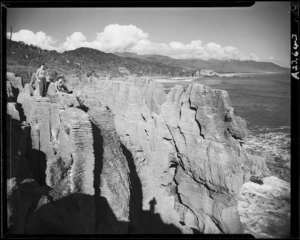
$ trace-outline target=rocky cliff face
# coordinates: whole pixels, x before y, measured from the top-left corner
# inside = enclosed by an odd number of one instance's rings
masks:
[[[12,138],[8,147],[14,155],[9,157],[8,174],[8,205],[10,210],[9,225],[12,233],[41,234],[66,233],[71,234],[75,233],[84,234],[107,233],[124,233],[128,232],[129,212],[129,170],[120,145],[120,141],[113,127],[109,110],[98,105],[92,113],[83,110],[75,95],[66,95],[51,99],[31,96],[27,84],[18,96],[18,103],[9,103],[7,113],[7,119],[11,127],[7,135]],[[14,107],[16,104],[21,106],[25,127],[20,127],[20,116],[10,113],[19,113]],[[21,160],[23,167],[19,167],[20,163]],[[117,204],[119,200],[123,205]]]
[[[132,153],[136,170],[142,186],[142,210],[151,209],[151,201],[155,199],[155,211],[159,213],[164,222],[173,224],[184,232],[192,230],[203,233],[239,233],[243,232],[237,209],[237,200],[242,184],[249,179],[252,170],[254,174],[261,172],[265,166],[253,169],[253,157],[248,157],[242,146],[243,140],[247,133],[245,121],[234,115],[227,92],[213,89],[199,84],[189,85],[186,89],[182,86],[175,86],[166,96],[162,86],[150,80],[129,78],[125,81],[121,79],[112,81],[106,80],[98,80],[95,84],[86,86],[76,93],[85,100],[92,98],[97,99],[109,108],[115,116],[114,121],[118,133],[124,146]],[[137,229],[141,221],[136,221]]]
[[[247,133],[246,124],[241,118],[234,115],[227,92],[196,84],[186,87],[176,86],[166,95],[161,85],[147,79],[130,78],[126,79],[104,80],[94,78],[92,82],[78,88],[73,95],[66,95],[51,99],[32,97],[27,84],[18,96],[18,104],[22,110],[22,119],[28,123],[27,130],[22,130],[27,140],[26,154],[20,155],[28,173],[21,181],[22,169],[8,176],[9,190],[10,222],[13,233],[160,233],[242,233],[243,229],[237,209],[237,202],[242,184],[249,180],[250,176],[261,174],[266,168],[265,164],[257,165],[257,158],[244,151],[243,140]],[[25,205],[20,205],[19,198],[26,198]],[[10,163],[14,164],[18,162],[14,156]],[[9,113],[16,113],[12,104]]]

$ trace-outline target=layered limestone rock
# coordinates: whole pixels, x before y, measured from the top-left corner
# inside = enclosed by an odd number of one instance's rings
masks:
[[[183,232],[197,231],[203,233],[239,233],[243,232],[237,209],[237,200],[242,184],[250,179],[250,172],[253,162],[246,154],[243,147],[243,138],[247,135],[246,123],[239,117],[234,115],[228,95],[226,91],[212,89],[204,85],[194,84],[186,87],[176,86],[166,95],[163,90],[163,86],[147,79],[128,78],[130,79],[104,80],[99,79],[96,83],[78,89],[77,94],[86,99],[95,98],[109,108],[115,116],[114,120],[117,131],[124,145],[132,154],[136,170],[142,186],[142,210],[151,210],[151,200],[155,200],[155,212],[159,213],[164,223],[172,223]],[[136,227],[141,227],[137,220]]]
[[[109,110],[101,105],[96,99],[90,99],[90,101],[86,101],[82,103],[88,109],[86,109],[93,127],[95,156],[95,179],[94,184],[96,195],[100,195],[106,199],[113,213],[104,212],[105,208],[101,203],[96,206],[100,212],[98,218],[100,221],[97,225],[97,232],[114,233],[127,233],[128,229],[129,217],[130,184],[129,175],[129,170],[126,159],[123,154],[121,147],[121,143],[114,126],[113,120],[113,116]],[[103,217],[106,215],[110,217]]]
[[[13,115],[7,114],[6,122],[7,126],[6,139],[7,146],[6,147],[7,159],[6,163],[7,169],[6,173],[7,189],[7,225],[11,233],[16,234],[25,234],[25,228],[28,212],[36,205],[38,200],[43,194],[47,194],[47,188],[39,186],[33,179],[28,163],[28,153],[29,155],[28,147],[30,144],[30,127],[27,123],[16,120]]]
[[[14,73],[8,72],[7,71],[6,78],[10,83],[11,85],[14,89],[18,89],[18,93],[19,93],[23,90],[22,81],[21,77],[16,77]]]
[[[39,234],[81,234],[126,233],[128,228],[129,206],[129,181],[128,177],[129,171],[126,160],[120,147],[120,141],[114,128],[111,114],[107,109],[97,105],[97,109],[90,114],[81,109],[82,105],[74,95],[63,94],[51,99],[32,96],[27,84],[18,97],[18,103],[22,108],[27,125],[27,134],[28,142],[22,147],[26,149],[26,156],[18,157],[23,159],[29,176],[19,178],[25,174],[15,166],[9,166],[9,169],[17,169],[8,177],[9,195],[10,228],[12,233]],[[17,144],[11,151],[18,152],[21,147]],[[8,161],[17,166],[18,161]],[[100,148],[104,149],[102,154],[98,154]],[[24,203],[20,203],[19,199],[25,199]],[[103,142],[96,142],[100,137]]]
[[[258,175],[264,171],[265,165],[258,166],[259,159],[246,152],[243,147],[243,138],[247,135],[246,123],[239,117],[235,116],[227,92],[197,84],[175,87],[166,95],[162,86],[151,80],[135,78],[105,80],[97,79],[79,88],[72,95],[64,94],[48,98],[39,98],[31,94],[29,86],[25,85],[18,97],[18,103],[22,108],[23,117],[29,125],[27,150],[24,158],[29,173],[21,179],[20,170],[9,178],[10,194],[11,209],[12,223],[19,222],[12,233],[64,233],[68,234],[135,233],[241,233],[243,230],[237,210],[237,200],[243,183],[249,180],[251,174]],[[15,107],[11,104],[9,114],[17,116],[14,112]],[[17,206],[25,195],[25,206]]]
[[[6,108],[7,106],[7,110],[6,112],[10,117],[12,119],[20,121],[21,120],[20,118],[20,114],[18,110],[17,109],[17,104],[14,102],[8,102]]]
[[[15,178],[9,177],[8,182],[15,183],[9,192],[9,204],[12,214],[12,220],[10,226],[11,233],[26,234],[49,234],[66,233],[70,234],[74,233],[74,225],[77,225],[75,233],[94,233],[95,227],[95,220],[94,207],[93,169],[94,165],[93,144],[93,140],[91,124],[87,115],[81,110],[76,108],[72,109],[60,103],[51,103],[48,98],[38,99],[34,97],[30,97],[30,93],[25,90],[18,95],[18,103],[23,107],[24,115],[29,124],[28,139],[27,143],[21,146],[26,149],[26,154],[21,157],[23,165],[16,170]],[[16,145],[16,149],[11,148],[13,152],[19,152]],[[17,132],[16,127],[10,133]],[[16,162],[9,159],[10,164]],[[59,144],[59,140],[66,144]],[[67,128],[68,134],[65,133]],[[65,149],[61,148],[67,146]]]

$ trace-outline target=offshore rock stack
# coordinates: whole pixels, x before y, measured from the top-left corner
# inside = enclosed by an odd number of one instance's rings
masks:
[[[126,79],[103,80],[99,79],[76,89],[72,95],[66,95],[53,99],[32,97],[27,84],[19,92],[16,105],[11,104],[7,111],[7,116],[11,126],[11,132],[7,134],[12,138],[10,162],[7,180],[8,186],[9,227],[12,233],[41,234],[65,233],[72,234],[136,233],[242,233],[243,229],[237,209],[237,202],[243,182],[249,181],[251,175],[262,176],[266,168],[263,158],[246,153],[243,147],[243,140],[247,133],[246,123],[239,117],[235,116],[227,92],[196,84],[190,85],[186,88],[177,85],[166,95],[161,85],[147,79],[130,77]],[[25,149],[21,147],[20,141],[26,142]]]

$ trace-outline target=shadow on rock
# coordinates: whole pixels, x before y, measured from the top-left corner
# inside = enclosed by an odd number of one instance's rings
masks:
[[[46,185],[45,181],[46,179],[46,173],[47,162],[45,153],[35,149],[30,149],[29,156],[30,156],[29,159],[30,159],[29,164],[33,177],[41,186]]]
[[[16,109],[19,113],[20,117],[20,122],[26,121],[26,117],[24,113],[24,111],[21,105],[22,104],[16,103]]]
[[[100,210],[103,208],[102,203],[103,202],[100,198],[100,188],[101,174],[103,166],[103,150],[104,152],[103,145],[103,137],[102,137],[100,129],[91,121],[93,136],[93,138],[94,146],[93,146],[95,158],[94,173],[94,188],[95,190],[94,201],[96,213],[96,222],[95,226],[98,226],[99,222],[98,222],[101,218],[104,213],[104,212]]]
[[[45,234],[49,235],[66,234],[94,234],[95,216],[94,197],[89,195],[75,193],[61,198],[55,201],[48,197],[41,198],[36,207],[29,212],[25,228],[25,234]]]
[[[15,178],[19,176],[20,172],[23,173],[29,169],[24,169],[25,165],[28,166],[27,162],[28,154],[28,145],[30,141],[29,137],[30,133],[30,129],[29,125],[23,124],[19,121],[10,117],[12,116],[6,114],[6,131],[3,135],[5,140],[5,150],[4,155],[6,160],[5,163],[7,171],[6,173],[7,179]],[[25,178],[29,176],[26,172],[27,176]]]
[[[45,196],[41,198],[36,208],[31,210],[27,217],[27,220],[25,228],[25,234],[33,235],[38,234],[46,235],[85,234],[95,235],[104,234],[125,234],[124,229],[127,229],[128,222],[121,222],[117,220],[108,203],[105,197],[98,197],[98,207],[97,211],[101,211],[98,214],[96,213],[94,197],[90,195],[77,193],[73,193],[73,194],[63,197],[55,201],[53,201]]]
[[[131,232],[133,233],[146,234],[181,234],[181,232],[175,225],[171,224],[167,224],[163,222],[160,216],[160,214],[151,212],[152,211],[142,211],[142,212],[139,219],[139,229],[136,229],[136,232]]]
[[[143,195],[142,192],[142,185],[139,177],[137,172],[133,157],[130,151],[122,144],[121,145],[125,157],[126,157],[130,171],[130,180],[131,184],[130,193],[130,224],[128,232],[130,234],[180,234],[181,232],[177,227],[171,224],[165,224],[162,220],[159,213],[155,213],[156,198],[154,198],[149,202],[150,206],[150,211],[144,211],[142,208]]]
[[[39,146],[33,146],[32,139],[30,132],[32,130],[28,123],[21,123],[20,121],[13,119],[7,113],[6,118],[6,134],[7,166],[7,172],[8,170],[7,179],[18,176],[18,180],[21,181],[29,177],[33,177],[40,185],[45,185],[47,160],[45,153],[39,150]],[[30,173],[29,175],[28,170]]]
[[[129,205],[130,209],[129,215],[130,221],[129,233],[134,233],[135,231],[134,229],[138,228],[139,222],[140,224],[139,219],[142,213],[142,199],[143,201],[142,187],[141,182],[137,173],[136,168],[133,157],[130,151],[122,144],[121,143],[121,147],[124,155],[127,160],[128,165],[130,172],[130,185],[131,183],[130,192],[130,201]]]

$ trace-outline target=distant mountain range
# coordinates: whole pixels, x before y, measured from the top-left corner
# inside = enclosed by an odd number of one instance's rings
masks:
[[[158,62],[168,66],[174,66],[183,68],[189,71],[201,70],[205,69],[206,70],[212,70],[219,73],[251,73],[274,72],[286,72],[290,69],[282,67],[270,62],[259,62],[250,60],[246,61],[234,60],[219,60],[213,59],[209,60],[193,59],[174,59],[170,57],[159,55],[140,55],[133,53],[126,52],[122,53],[114,53],[121,57],[126,57],[137,58],[145,60],[152,62]]]
[[[232,60],[224,61],[216,60],[182,59],[174,59],[166,56],[156,55],[140,55],[133,53],[105,53],[98,50],[87,48],[81,48],[61,53],[54,51],[43,50],[37,47],[20,42],[7,40],[7,67],[9,71],[13,71],[29,78],[32,72],[36,70],[42,63],[46,63],[48,67],[62,74],[68,75],[72,74],[79,77],[83,74],[93,71],[100,74],[115,76],[121,76],[128,73],[140,76],[192,76],[196,71],[205,69],[214,71],[220,73],[228,73],[247,72],[251,73],[258,72],[286,72],[290,69],[281,67],[273,63],[267,62],[244,61]],[[122,71],[123,68],[127,71]]]
[[[54,51],[43,50],[37,47],[18,42],[7,40],[7,64],[8,70],[13,70],[22,68],[25,71],[33,71],[39,67],[41,63],[45,63],[49,68],[64,74],[75,74],[79,76],[87,72],[94,71],[101,74],[104,73],[114,76],[120,76],[125,75],[118,69],[123,68],[127,69],[130,73],[138,76],[143,75],[151,76],[164,75],[177,76],[185,70],[184,68],[175,66],[166,65],[159,62],[153,62],[137,58],[128,57],[124,58],[111,53],[105,53],[101,51],[89,48],[81,48],[61,53]]]

